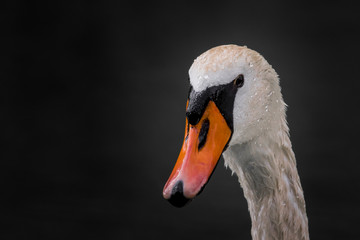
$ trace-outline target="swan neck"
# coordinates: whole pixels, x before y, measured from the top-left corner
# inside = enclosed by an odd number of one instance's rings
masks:
[[[309,239],[308,230],[308,223],[303,192],[296,167],[296,161],[287,132],[286,131],[277,135],[282,139],[274,137],[266,136],[259,137],[249,142],[230,147],[224,154],[225,164],[230,167],[232,171],[236,173],[247,200],[252,222],[252,235],[253,239]]]

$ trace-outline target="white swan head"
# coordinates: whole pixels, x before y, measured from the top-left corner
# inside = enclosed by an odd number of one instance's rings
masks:
[[[285,119],[285,105],[282,98],[277,74],[264,58],[258,53],[248,48],[234,45],[223,45],[211,49],[200,55],[194,62],[189,70],[190,82],[191,86],[187,106],[187,121],[183,146],[176,164],[172,173],[164,188],[163,196],[176,206],[182,206],[199,193],[207,182],[223,151],[230,146],[247,142],[266,133],[276,133]]]
[[[246,142],[264,133],[271,125],[279,122],[279,117],[284,116],[284,103],[283,103],[277,74],[264,58],[257,52],[246,47],[242,47],[235,45],[225,45],[213,48],[200,55],[194,62],[189,71],[191,86],[198,92],[203,91],[209,87],[227,84],[234,81],[238,76],[242,74],[244,79],[244,84],[238,89],[234,100],[233,117],[234,129],[230,145]]]

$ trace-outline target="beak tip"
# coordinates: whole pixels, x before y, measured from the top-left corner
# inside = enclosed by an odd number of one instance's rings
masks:
[[[187,198],[184,196],[183,187],[183,181],[179,180],[180,181],[177,181],[171,192],[171,193],[170,197],[166,196],[163,194],[165,198],[166,199],[174,206],[180,208],[188,204],[191,200],[192,199]],[[168,195],[167,193],[166,195]]]
[[[168,201],[174,206],[179,208],[183,207],[188,204],[191,200],[192,199],[188,199],[183,196],[184,195],[176,194],[178,195],[173,195]]]

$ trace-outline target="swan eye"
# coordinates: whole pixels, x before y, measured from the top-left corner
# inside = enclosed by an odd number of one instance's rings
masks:
[[[234,85],[238,87],[239,88],[243,86],[244,82],[244,78],[243,74],[240,74],[234,81]]]

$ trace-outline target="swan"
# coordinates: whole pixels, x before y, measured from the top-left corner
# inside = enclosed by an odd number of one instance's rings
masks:
[[[251,233],[253,239],[309,239],[308,223],[303,192],[296,166],[295,157],[289,137],[289,130],[286,119],[286,105],[283,100],[279,83],[278,75],[272,67],[259,53],[244,46],[230,45],[222,45],[208,50],[195,59],[189,70],[190,89],[186,105],[186,124],[183,144],[173,170],[163,189],[163,197],[175,206],[182,207],[201,192],[209,179],[221,155],[223,155],[225,166],[230,168],[237,176],[247,201],[252,224]]]

